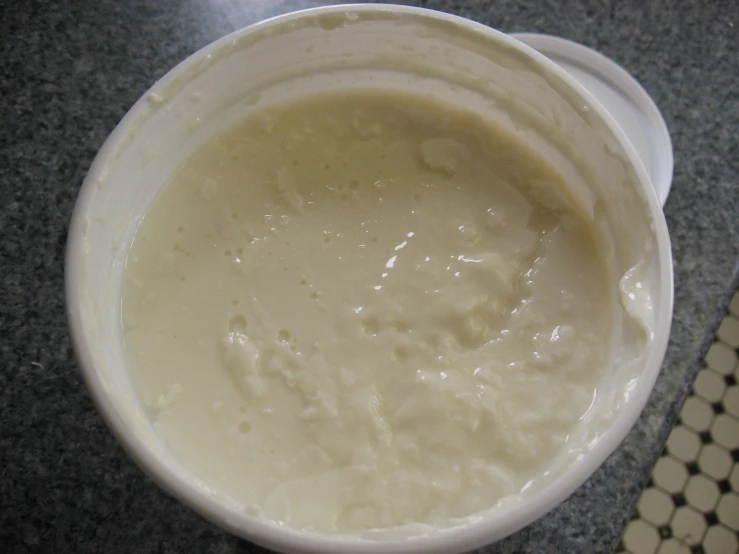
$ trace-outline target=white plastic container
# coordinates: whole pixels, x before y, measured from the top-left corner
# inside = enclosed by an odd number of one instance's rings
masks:
[[[323,8],[288,14],[238,31],[201,50],[177,66],[136,103],[104,144],[88,173],[78,199],[69,234],[66,263],[66,295],[73,342],[85,380],[104,419],[131,456],[152,479],[178,499],[225,529],[269,548],[285,552],[361,553],[451,553],[467,551],[502,538],[535,520],[569,496],[615,449],[640,415],[659,371],[668,339],[672,307],[672,270],[669,240],[664,217],[646,171],[629,142],[610,117],[574,79],[541,54],[506,35],[464,19],[422,9],[384,5],[354,5]],[[386,536],[382,542],[322,536],[261,521],[197,479],[163,447],[138,400],[128,376],[121,327],[120,292],[127,251],[144,213],[168,178],[199,145],[258,106],[297,95],[342,87],[396,88],[433,95],[480,112],[526,140],[565,177],[584,212],[592,211],[613,237],[613,249],[619,276],[629,268],[637,268],[622,300],[626,310],[642,318],[641,332],[616,334],[614,366],[605,372],[597,401],[602,404],[563,457],[552,462],[549,480],[520,498],[469,519],[465,525],[417,537]],[[638,356],[623,355],[632,344],[643,344]]]

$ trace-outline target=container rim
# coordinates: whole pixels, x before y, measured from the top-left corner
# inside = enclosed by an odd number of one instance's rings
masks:
[[[306,553],[342,553],[369,554],[379,551],[401,554],[462,552],[477,548],[512,534],[548,512],[567,498],[599,467],[625,437],[636,421],[645,405],[660,369],[668,341],[673,301],[672,263],[668,231],[662,210],[647,173],[634,149],[608,113],[595,102],[592,108],[606,123],[625,151],[629,162],[634,167],[652,218],[657,252],[659,304],[652,346],[638,385],[598,443],[551,484],[535,495],[511,506],[510,510],[493,518],[482,515],[470,518],[469,523],[418,537],[379,541],[322,535],[283,527],[258,519],[244,511],[237,511],[204,492],[195,482],[174,470],[175,464],[155,454],[144,440],[130,429],[123,414],[116,410],[110,401],[111,392],[96,369],[96,357],[85,338],[85,329],[90,323],[83,309],[84,228],[95,189],[120,145],[126,140],[138,118],[144,114],[148,95],[156,94],[200,62],[240,38],[284,23],[310,17],[332,14],[361,13],[365,17],[390,13],[412,17],[420,23],[442,21],[453,26],[461,33],[484,35],[511,49],[524,53],[559,82],[590,104],[590,94],[562,69],[542,54],[503,33],[461,17],[422,8],[384,4],[349,4],[307,9],[278,16],[243,28],[221,38],[186,58],[147,91],[123,118],[102,146],[83,182],[74,210],[68,235],[65,259],[65,289],[67,314],[72,342],[82,375],[100,414],[121,445],[142,470],[163,489],[207,519],[230,532],[266,547],[285,552]]]

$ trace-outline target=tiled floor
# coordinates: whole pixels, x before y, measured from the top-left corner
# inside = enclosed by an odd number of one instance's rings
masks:
[[[739,554],[739,384],[739,364],[737,354],[739,350],[739,290],[734,296],[729,310],[718,331],[716,340],[707,353],[704,367],[696,377],[691,394],[684,404],[679,418],[668,439],[665,451],[655,467],[648,488],[643,492],[632,520],[627,527],[617,552],[636,554]]]

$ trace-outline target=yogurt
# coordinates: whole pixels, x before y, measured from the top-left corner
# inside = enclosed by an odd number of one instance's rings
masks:
[[[255,110],[247,119],[207,142],[175,174],[148,211],[130,249],[124,280],[123,324],[131,377],[163,443],[206,483],[273,522],[326,534],[357,534],[415,524],[444,527],[486,509],[528,487],[557,455],[590,407],[610,353],[616,291],[593,224],[577,214],[559,176],[527,146],[474,113],[410,93],[369,89],[318,95]]]

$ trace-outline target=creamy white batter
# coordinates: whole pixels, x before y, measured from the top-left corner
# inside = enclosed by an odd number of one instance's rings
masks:
[[[228,132],[209,141],[175,175],[148,211],[130,251],[124,282],[123,322],[132,379],[160,434],[176,456],[208,483],[274,521],[323,533],[353,533],[414,523],[442,526],[492,506],[499,500],[522,489],[559,451],[592,402],[610,346],[612,288],[589,223],[568,212],[557,176],[523,145],[474,115],[424,98],[379,90],[319,96],[257,111]]]

